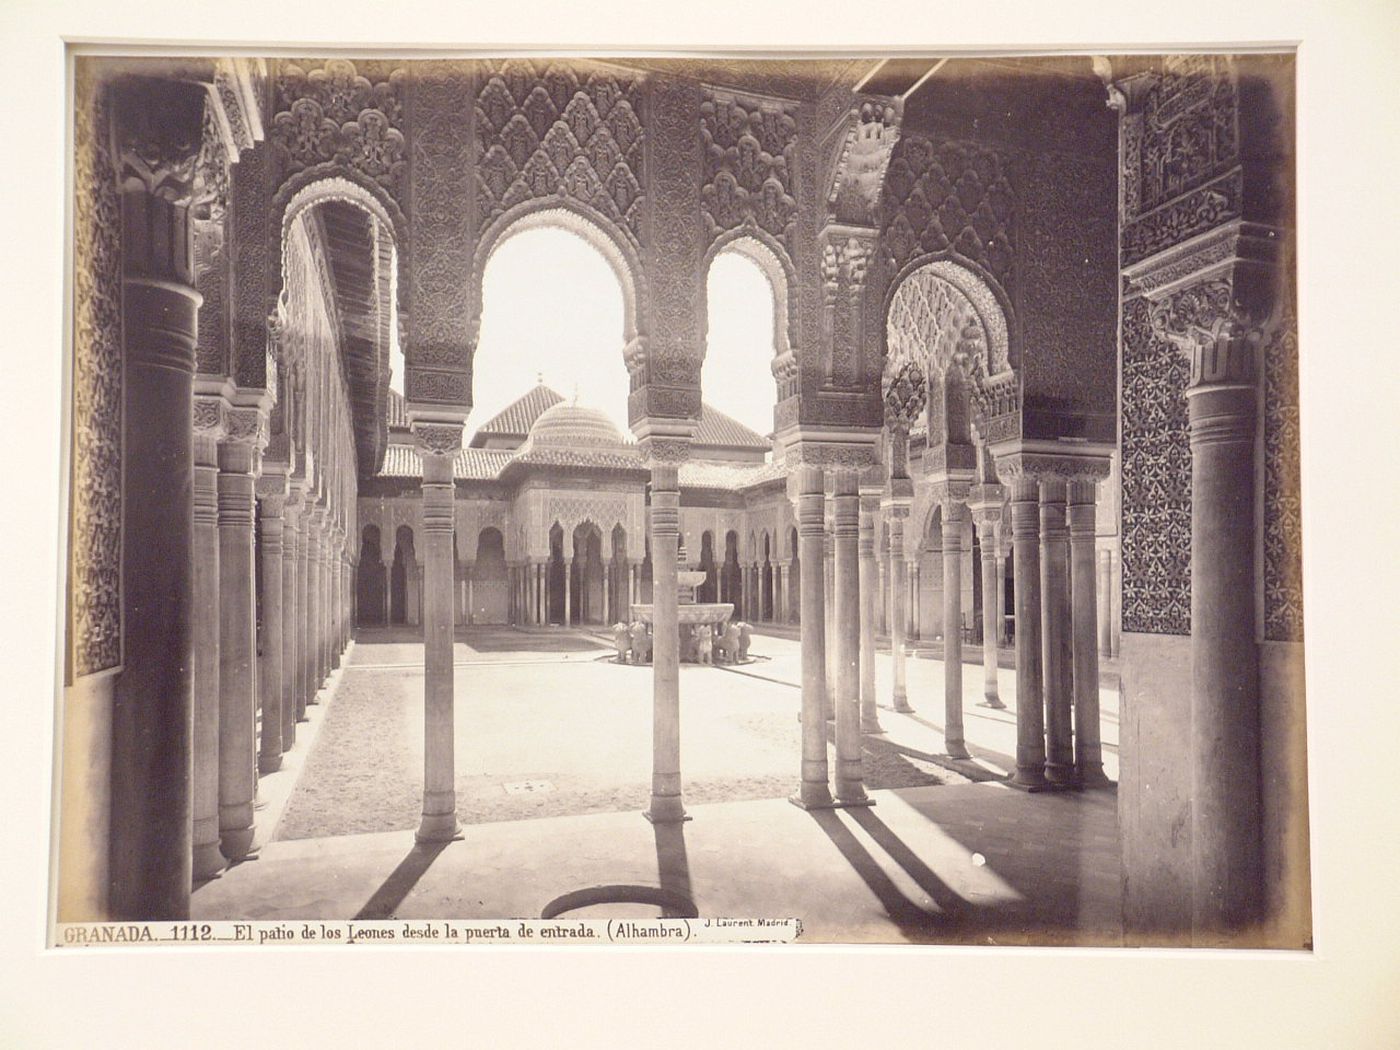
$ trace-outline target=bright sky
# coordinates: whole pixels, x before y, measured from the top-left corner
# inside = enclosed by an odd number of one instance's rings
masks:
[[[467,422],[468,434],[532,387],[539,378],[566,398],[603,409],[626,435],[628,376],[623,360],[622,294],[616,277],[600,253],[578,236],[563,230],[535,229],[508,238],[495,249],[484,274],[481,332],[474,365],[474,408]],[[767,280],[754,263],[732,252],[718,256],[709,275],[709,345],[702,374],[703,399],[765,436],[772,430],[776,385],[770,369],[773,352],[773,299]],[[393,386],[401,391],[401,361],[396,359]]]

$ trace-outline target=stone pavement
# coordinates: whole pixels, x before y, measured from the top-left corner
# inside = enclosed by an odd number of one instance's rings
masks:
[[[256,860],[195,891],[193,910],[199,918],[537,917],[547,902],[566,892],[607,884],[638,883],[680,888],[706,916],[801,917],[805,939],[1000,944],[1117,944],[1121,936],[1115,796],[1112,791],[1026,795],[995,782],[1012,766],[1015,712],[981,708],[981,674],[966,672],[965,721],[973,762],[953,762],[942,754],[942,666],[938,661],[909,660],[911,716],[879,711],[886,735],[869,738],[867,755],[893,756],[938,785],[874,790],[874,809],[806,813],[784,800],[797,781],[798,645],[789,639],[758,636],[754,648],[761,659],[740,669],[684,668],[681,681],[683,766],[692,821],[678,828],[654,828],[643,819],[649,770],[650,680],[646,670],[607,664],[585,635],[557,630],[540,639],[527,632],[462,631],[458,643],[458,768],[465,837],[439,850],[413,846],[421,771],[421,649],[409,639],[363,631],[341,676],[283,818]],[[1105,758],[1110,777],[1116,777],[1116,692],[1103,691]],[[371,725],[366,733],[337,732],[336,716]],[[358,801],[368,816],[362,827],[338,817]],[[1002,671],[1002,698],[1014,708],[1014,672]],[[563,816],[538,802],[573,792]],[[887,655],[876,661],[881,691],[888,690],[890,663]]]

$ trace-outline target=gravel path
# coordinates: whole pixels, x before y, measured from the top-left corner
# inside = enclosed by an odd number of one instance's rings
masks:
[[[456,763],[459,818],[466,823],[644,809],[649,800],[651,679],[642,669],[621,667],[600,658],[601,651],[561,640],[511,661],[508,643],[519,647],[532,641],[527,634],[512,641],[494,632],[477,647],[458,643],[458,660],[474,661],[457,668]],[[347,668],[275,837],[295,839],[409,829],[418,825],[422,778],[422,665],[403,665],[398,639],[393,645],[357,644],[355,661]],[[689,665],[682,669],[682,762],[686,799],[690,804],[785,797],[796,788],[800,736],[794,687]],[[961,776],[877,736],[865,742],[866,783],[871,789],[966,782]]]

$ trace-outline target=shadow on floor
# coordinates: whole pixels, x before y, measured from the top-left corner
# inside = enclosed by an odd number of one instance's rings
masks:
[[[415,845],[356,915],[354,920],[381,920],[394,918],[396,910],[446,847],[447,843],[419,844]]]
[[[810,810],[810,815],[880,902],[890,919],[912,940],[945,939],[951,916],[941,911],[929,911],[905,896],[841,819],[838,811],[828,809]],[[939,899],[930,894],[936,905]]]

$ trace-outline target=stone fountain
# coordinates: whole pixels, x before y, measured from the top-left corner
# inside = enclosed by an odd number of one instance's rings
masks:
[[[709,662],[708,651],[703,644],[704,632],[712,639],[718,626],[721,630],[733,615],[733,603],[699,603],[695,601],[696,590],[707,578],[704,570],[682,570],[677,573],[678,591],[678,624],[680,635],[680,658],[682,662]],[[632,619],[651,626],[654,621],[654,606],[650,604],[635,604],[630,607]]]

